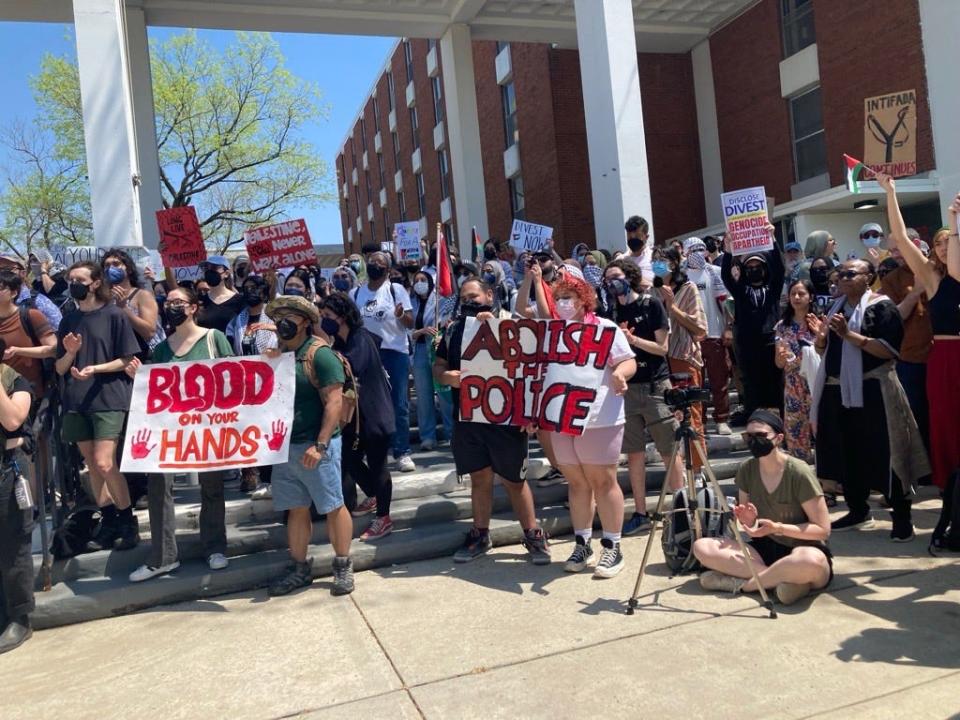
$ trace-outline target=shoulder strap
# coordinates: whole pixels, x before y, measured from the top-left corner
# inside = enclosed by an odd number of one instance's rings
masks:
[[[358,286],[353,289],[352,298],[354,302],[355,303],[356,303],[358,298],[360,287]]]
[[[214,329],[209,329],[205,336],[209,359],[217,359],[217,353],[214,334]]]
[[[35,347],[41,344],[37,335],[31,319],[29,315],[29,308],[24,305],[18,306],[21,324]]]
[[[335,355],[341,363],[344,371],[345,378],[344,389],[345,393],[352,391],[353,394],[352,399],[354,406],[352,413],[352,421],[354,425],[354,433],[356,438],[359,439],[360,423],[359,396],[360,386],[356,379],[349,361],[344,355],[333,349]],[[356,440],[354,449],[357,448]]]
[[[390,285],[390,291],[392,299],[394,306],[397,304],[396,294],[394,284],[391,280]]]
[[[315,371],[314,360],[316,354],[322,345],[322,342],[312,342],[308,348],[302,360],[304,372],[311,385],[318,391],[320,390],[319,382]]]

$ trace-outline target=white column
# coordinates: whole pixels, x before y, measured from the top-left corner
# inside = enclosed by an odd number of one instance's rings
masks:
[[[716,100],[709,40],[705,40],[692,49],[691,54],[698,129],[699,146],[702,170],[702,180],[706,212],[706,221],[707,227],[724,223],[720,199],[723,189],[723,180],[717,119]]]
[[[652,236],[654,229],[641,102],[634,21],[631,0],[575,0],[576,24],[582,82],[595,225],[598,247],[621,251],[625,246],[624,222],[630,215],[640,215],[650,223]]]
[[[955,0],[922,0],[919,4],[921,27],[937,173],[940,179],[940,201],[942,220],[945,225],[948,221],[947,209],[960,189],[960,136],[957,132],[957,120],[960,116],[960,101],[955,74],[956,62],[956,48],[958,24],[956,18],[957,6]]]
[[[162,200],[156,132],[155,107],[153,93],[147,30],[143,8],[127,7],[126,12],[126,29],[132,87],[133,115],[135,130],[137,159],[141,180],[139,191],[139,204],[143,242],[143,246],[156,249],[159,239],[155,212],[162,208]]]
[[[471,228],[475,226],[483,239],[489,234],[475,82],[471,35],[469,26],[462,24],[452,24],[440,39],[444,92],[446,103],[446,125],[455,200],[456,233],[462,257],[470,257],[472,250]]]
[[[139,189],[133,180],[139,176],[135,147],[133,115],[124,27],[123,0],[73,0],[74,16],[87,164],[90,189],[95,243],[100,247],[142,245]]]

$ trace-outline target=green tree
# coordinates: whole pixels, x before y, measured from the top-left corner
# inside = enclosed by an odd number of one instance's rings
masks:
[[[151,63],[163,202],[165,207],[194,205],[210,247],[221,252],[241,242],[244,229],[284,218],[290,207],[309,207],[336,200],[327,166],[314,147],[303,138],[304,125],[327,118],[328,110],[316,85],[290,73],[277,43],[268,33],[237,33],[235,42],[220,52],[190,30],[159,42],[151,42]],[[39,127],[54,139],[49,144],[51,158],[69,168],[77,167],[85,185],[83,129],[78,72],[73,58],[46,56],[32,84],[40,112]]]

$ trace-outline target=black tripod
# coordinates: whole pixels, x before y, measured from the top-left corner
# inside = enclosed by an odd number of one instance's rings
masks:
[[[705,513],[719,512],[711,508],[701,508],[697,496],[693,460],[693,452],[697,453],[702,465],[704,473],[716,495],[720,506],[720,512],[728,516],[732,535],[737,541],[751,575],[759,590],[762,605],[768,610],[771,618],[778,617],[772,603],[759,580],[750,555],[743,539],[737,528],[737,520],[733,517],[728,503],[710,464],[699,444],[695,442],[699,437],[691,423],[690,402],[685,402],[682,408],[682,420],[675,434],[676,446],[666,466],[666,475],[663,482],[657,506],[652,516],[653,522],[632,596],[628,600],[627,615],[633,615],[638,605],[638,596],[657,531],[661,527],[666,514],[688,511],[694,535],[691,541],[690,556],[693,552],[693,542],[703,536],[702,530]],[[671,472],[681,453],[682,448],[685,465],[685,485],[688,495],[688,507],[664,512],[664,508]]]

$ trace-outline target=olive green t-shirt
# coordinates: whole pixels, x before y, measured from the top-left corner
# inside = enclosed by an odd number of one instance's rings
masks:
[[[224,334],[217,330],[210,330],[207,334],[212,333],[212,338],[204,336],[197,340],[191,348],[183,355],[175,356],[169,344],[169,339],[163,341],[154,349],[151,360],[152,363],[159,363],[206,360],[232,356],[235,352],[229,341]],[[209,351],[211,343],[215,352],[212,357]]]
[[[323,421],[324,411],[324,404],[319,395],[318,389],[314,387],[304,369],[304,360],[311,344],[320,341],[309,336],[296,352],[295,377],[294,417],[290,443],[312,443],[316,441]],[[342,384],[346,381],[342,364],[330,347],[324,344],[314,355],[313,362],[317,383],[321,389],[330,385]],[[338,426],[333,433],[333,437],[338,436],[340,431]]]
[[[802,507],[804,502],[823,495],[823,490],[811,467],[804,462],[794,457],[788,457],[784,469],[782,480],[773,493],[768,493],[762,482],[758,459],[752,458],[741,464],[736,475],[735,481],[738,488],[749,495],[758,512],[758,517],[788,524],[799,525],[809,522],[807,516]],[[801,545],[822,545],[817,541],[802,540],[776,535],[768,535],[770,539],[790,547]]]

